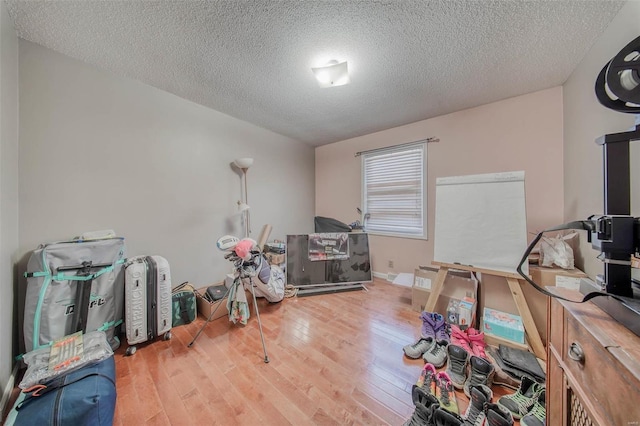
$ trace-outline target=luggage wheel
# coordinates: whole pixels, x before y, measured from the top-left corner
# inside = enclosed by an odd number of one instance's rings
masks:
[[[166,341],[171,339],[172,337],[172,333],[170,331],[166,332],[163,336],[163,340],[165,340]]]
[[[131,356],[135,354],[137,348],[135,347],[137,346],[130,346],[126,349],[125,356]]]

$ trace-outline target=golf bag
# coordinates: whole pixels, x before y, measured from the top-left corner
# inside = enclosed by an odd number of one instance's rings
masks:
[[[101,330],[105,332],[110,346],[115,350],[120,344],[118,336],[123,314],[123,286],[124,282],[123,265],[125,258],[125,249],[124,238],[110,238],[101,240],[60,242],[40,245],[31,255],[26,269],[27,285],[23,327],[25,346],[27,352],[48,344],[52,341],[75,332]]]

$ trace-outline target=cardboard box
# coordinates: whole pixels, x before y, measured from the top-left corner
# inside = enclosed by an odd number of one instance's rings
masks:
[[[436,303],[434,311],[446,315],[450,300],[461,300],[468,297],[476,300],[477,285],[477,281],[471,273],[465,272],[455,272],[449,271],[446,278],[439,298]],[[420,267],[414,271],[414,281],[412,289],[412,309],[418,312],[422,312],[430,294],[431,287],[437,276],[438,269],[427,267]]]
[[[475,298],[469,297],[465,297],[460,300],[456,299],[450,299],[447,311],[446,319],[447,323],[457,325],[463,329],[465,329],[473,325],[475,321],[475,316],[477,305]]]
[[[483,313],[483,330],[485,334],[491,335],[522,344],[525,344],[525,333],[523,324],[520,316],[515,315],[488,308],[485,307]]]
[[[285,254],[265,253],[265,256],[270,265],[280,265],[284,263],[285,261]]]
[[[553,267],[553,268],[529,265],[529,273],[533,281],[540,286],[555,286],[578,290],[579,288],[581,278],[587,278],[587,275],[579,269],[566,270],[561,268]]]
[[[215,314],[210,320],[214,320],[228,315],[227,302],[227,298],[212,303],[205,299],[202,295],[206,293],[208,286],[196,290],[197,307],[198,313],[205,318],[206,320],[213,311],[220,303],[220,306],[217,310]],[[214,286],[221,285],[225,284],[222,282],[211,284]]]

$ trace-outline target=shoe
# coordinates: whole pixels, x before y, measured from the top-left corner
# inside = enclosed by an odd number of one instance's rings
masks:
[[[463,420],[459,415],[452,413],[441,407],[433,408],[433,410],[430,421],[427,425],[440,426],[459,426],[463,425]]]
[[[412,416],[402,426],[421,426],[430,424],[432,413],[432,406],[438,407],[439,403],[435,396],[427,392],[422,388],[414,385],[412,389],[412,397],[415,408]]]
[[[514,423],[514,419],[511,413],[507,410],[497,404],[490,403],[485,405],[485,413],[486,419],[483,424],[487,426],[512,426]]]
[[[473,355],[486,359],[488,358],[485,352],[485,347],[486,345],[484,341],[484,333],[477,330],[473,328],[470,328],[466,330],[468,338],[469,339]]]
[[[466,332],[462,330],[456,325],[451,325],[451,343],[462,348],[472,356],[473,352],[469,338]]]
[[[440,342],[436,341],[434,345],[426,352],[424,354],[422,358],[425,362],[433,364],[435,368],[439,368],[443,367],[447,359],[447,350],[448,342]]]
[[[434,339],[428,339],[420,338],[415,343],[404,346],[403,350],[406,356],[413,359],[419,359],[425,352],[431,348],[434,343]]]
[[[490,388],[493,382],[494,368],[490,362],[482,358],[475,356],[470,356],[470,372],[463,386],[464,392],[467,397],[470,397],[470,388],[482,384]]]
[[[420,316],[423,322],[421,330],[421,334],[423,338],[428,339],[437,339],[436,330],[443,326],[445,324],[444,317],[440,314],[423,311]]]
[[[416,386],[420,387],[424,389],[435,396],[436,378],[437,373],[436,369],[433,364],[427,363],[424,367],[418,380]]]
[[[437,341],[445,341],[450,344],[450,329],[449,324],[445,323],[444,317],[440,316],[442,317],[442,321],[437,321],[434,327],[435,332]]]
[[[462,389],[466,380],[466,373],[469,360],[469,353],[461,347],[454,344],[449,344],[447,348],[447,353],[448,355],[446,372],[450,377],[454,387],[457,389]]]
[[[451,413],[458,414],[459,410],[453,385],[450,378],[446,372],[439,372],[436,377],[436,395],[441,407],[445,409]]]
[[[490,403],[493,396],[491,389],[484,385],[479,385],[471,388],[470,394],[471,392],[470,402],[465,412],[462,416],[465,426],[474,426],[482,423],[482,419],[487,417],[484,411],[484,408],[486,404]]]
[[[539,397],[540,393],[544,391],[544,386],[523,375],[521,384],[517,391],[513,394],[503,396],[498,400],[498,404],[502,407],[510,411],[514,418],[519,420],[529,412]]]
[[[531,409],[528,414],[522,417],[520,421],[521,426],[546,426],[546,410],[545,403],[546,391],[542,390],[540,393],[538,398]]]

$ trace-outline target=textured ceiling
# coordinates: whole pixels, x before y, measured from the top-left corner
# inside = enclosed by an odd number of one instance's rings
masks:
[[[235,117],[316,146],[385,129],[562,84],[622,6],[622,1],[415,1],[411,0],[361,1],[236,0],[228,1],[29,1],[5,0],[19,36],[119,75],[127,76]],[[342,87],[319,88],[310,69],[331,60],[348,60],[352,83]]]

